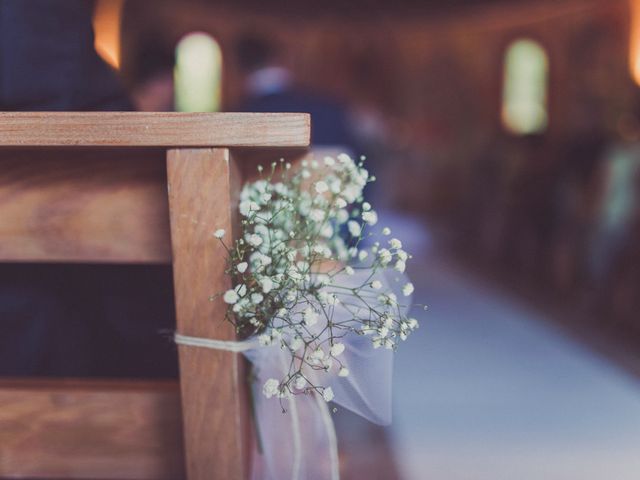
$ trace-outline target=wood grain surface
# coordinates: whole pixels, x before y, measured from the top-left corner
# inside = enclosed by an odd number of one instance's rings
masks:
[[[0,261],[98,262],[147,263],[170,263],[171,259],[165,152],[161,149],[48,149],[44,150],[0,149]]]
[[[177,480],[184,478],[180,407],[178,385],[174,382],[125,382],[101,381],[1,380],[0,385],[0,478],[107,479],[150,479]]]
[[[309,145],[310,131],[309,114],[297,113],[241,113],[109,112],[0,112],[0,146],[97,146],[218,147],[303,147]]]
[[[237,168],[227,149],[177,149],[168,151],[167,161],[175,291],[178,331],[186,335],[225,340],[236,339],[234,326],[224,320],[225,305],[220,296],[211,302],[208,298],[229,288],[230,282],[226,273],[226,250],[212,234],[219,228],[226,229],[228,243],[233,238],[234,220],[240,184]],[[243,359],[239,354],[185,346],[179,346],[179,355],[187,472],[189,480],[248,479],[251,426],[247,401]]]

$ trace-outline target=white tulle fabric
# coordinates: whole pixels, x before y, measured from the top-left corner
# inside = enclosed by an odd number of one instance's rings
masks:
[[[227,342],[176,335],[176,343],[200,347],[242,352],[254,366],[253,398],[259,450],[254,457],[252,480],[338,480],[339,476],[336,434],[328,404],[318,394],[300,394],[280,399],[263,397],[262,387],[269,378],[281,379],[287,376],[291,357],[289,352],[276,345],[260,346],[254,338],[239,342]],[[328,372],[315,372],[314,384],[331,387],[335,395],[333,403],[349,410],[377,424],[385,425],[391,422],[391,392],[393,351],[382,348],[374,349],[370,337],[348,332],[341,340],[345,347],[340,359],[351,373],[346,377],[338,377],[336,366]],[[382,281],[384,286],[380,291],[398,291],[406,281],[405,275],[377,273],[372,277],[369,270],[358,270],[355,275],[340,274],[334,283],[344,286],[357,286],[375,279]],[[354,316],[342,304],[342,300],[349,302],[349,297],[326,287],[340,299],[334,309],[333,318],[336,322],[348,320]],[[374,298],[380,292],[371,290],[370,295]]]

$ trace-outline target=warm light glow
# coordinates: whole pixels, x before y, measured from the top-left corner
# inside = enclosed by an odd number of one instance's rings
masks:
[[[104,60],[116,69],[120,67],[120,31],[122,7],[125,0],[98,0],[95,7],[93,23],[95,39],[94,45],[97,52]]]
[[[214,38],[205,33],[191,33],[183,38],[179,43],[176,49],[175,90],[176,110],[184,112],[211,112],[220,110],[222,62],[222,55],[220,47]]]
[[[631,15],[629,57],[629,61],[631,73],[634,80],[640,86],[640,0],[630,0],[630,11]]]
[[[544,48],[538,43],[529,39],[519,39],[511,44],[507,50],[505,57],[502,109],[502,119],[506,128],[514,133],[523,135],[543,132],[548,125],[547,102],[548,76],[548,59]]]

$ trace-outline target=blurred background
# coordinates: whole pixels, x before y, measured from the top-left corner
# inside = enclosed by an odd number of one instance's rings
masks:
[[[415,258],[409,272],[416,286],[416,301],[430,305],[428,312],[418,312],[422,329],[397,352],[394,426],[384,429],[365,424],[343,412],[337,418],[345,479],[636,479],[640,477],[640,3],[636,0],[331,0],[319,1],[243,0],[98,0],[94,14],[95,48],[117,72],[137,110],[220,111],[309,111],[312,115],[314,145],[342,148],[367,157],[369,169],[380,179],[367,195],[381,211],[381,222],[391,227]]]

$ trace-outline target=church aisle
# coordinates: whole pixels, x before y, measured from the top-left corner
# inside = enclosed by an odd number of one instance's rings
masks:
[[[640,383],[619,368],[566,336],[535,310],[494,287],[482,283],[428,248],[420,248],[424,253],[416,256],[410,275],[416,287],[416,301],[429,304],[429,312],[417,312],[422,328],[397,352],[395,368],[393,443],[397,465],[406,480],[599,480],[603,479],[636,480],[640,469]],[[400,228],[395,233],[405,239],[413,234]]]

